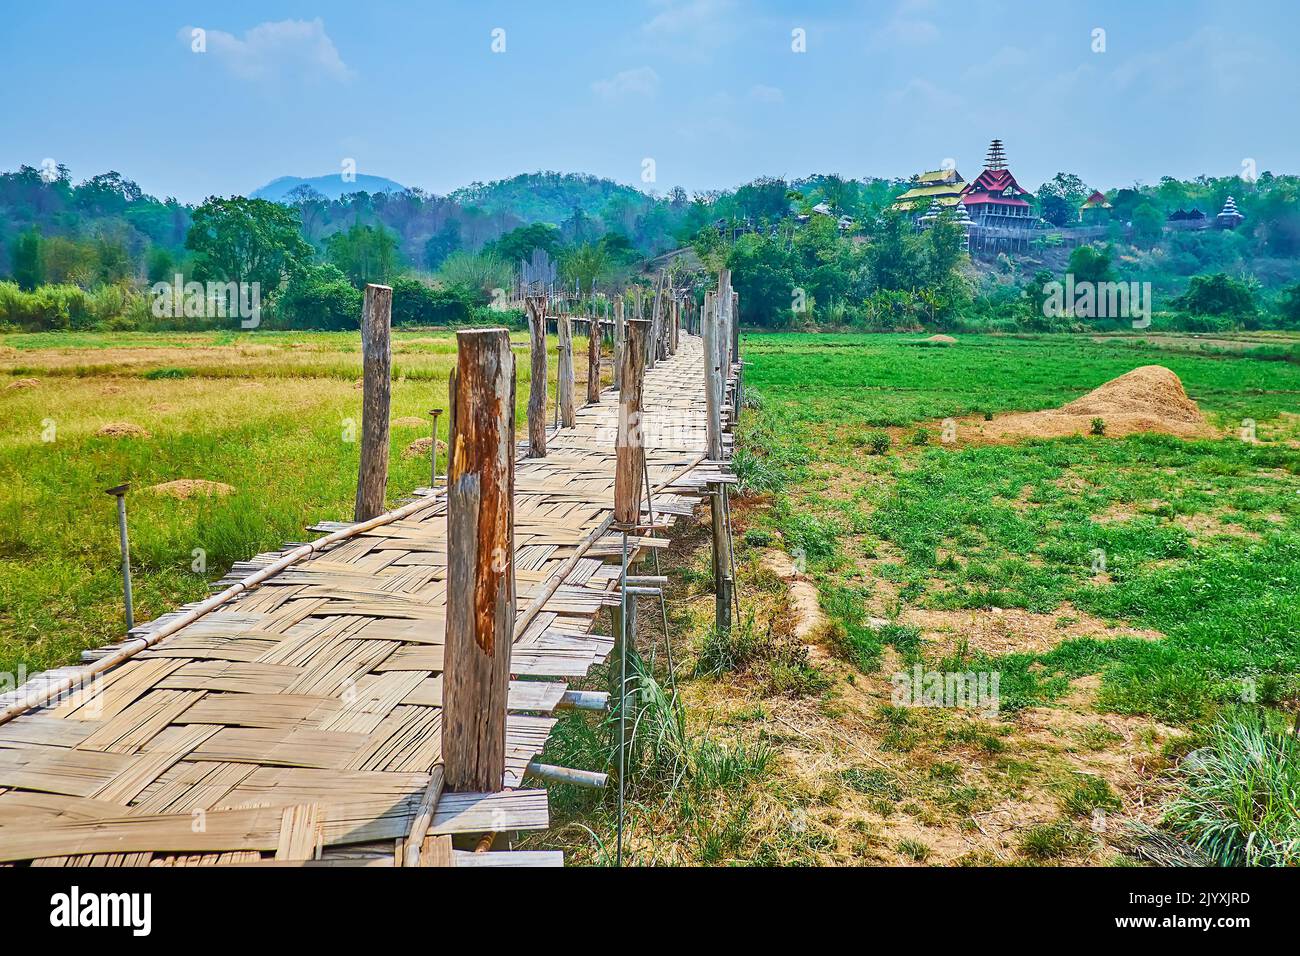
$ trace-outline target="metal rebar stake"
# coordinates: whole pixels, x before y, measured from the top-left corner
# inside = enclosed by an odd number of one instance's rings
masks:
[[[123,580],[126,623],[126,629],[128,633],[134,628],[134,620],[130,562],[125,501],[125,496],[130,486],[128,482],[106,490],[107,494],[115,496],[117,500],[117,509]]]
[[[626,529],[622,533],[620,586],[621,606],[619,644],[621,649],[620,660],[619,729],[619,775],[617,841],[617,866],[621,868],[623,859],[623,837],[625,816],[626,762],[627,685],[628,635],[627,618],[628,596],[627,587],[628,549],[628,535]]]

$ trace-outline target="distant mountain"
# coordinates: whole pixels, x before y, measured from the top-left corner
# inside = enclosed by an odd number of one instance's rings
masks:
[[[345,181],[339,173],[307,178],[292,176],[279,177],[254,191],[250,197],[279,202],[284,201],[293,190],[300,186],[307,186],[328,199],[337,199],[349,194],[358,192],[375,193],[402,192],[408,187],[385,177],[357,174],[353,181]]]
[[[654,199],[637,189],[610,180],[582,174],[547,172],[518,174],[512,178],[483,183],[475,183],[452,192],[449,197],[463,207],[478,207],[490,213],[509,213],[528,223],[543,222],[557,225],[571,218],[575,209],[581,209],[585,215],[598,216],[613,200],[637,212],[653,203]]]

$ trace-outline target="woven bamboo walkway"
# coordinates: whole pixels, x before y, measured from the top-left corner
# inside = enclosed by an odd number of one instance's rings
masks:
[[[400,865],[432,773],[439,772],[447,531],[444,491],[421,489],[414,512],[321,550],[59,699],[0,725],[0,862],[82,866],[255,864]],[[527,765],[542,751],[572,679],[581,678],[611,650],[612,640],[591,632],[600,607],[617,602],[619,538],[610,532],[617,423],[617,393],[606,391],[600,403],[579,409],[575,428],[550,431],[547,458],[517,460],[515,524],[518,624],[512,647],[505,790],[494,794],[442,793],[417,857],[425,865],[559,865],[559,852],[469,852],[453,849],[451,836],[541,829],[549,823],[546,791],[520,788]],[[707,478],[719,479],[718,463],[706,462],[703,351],[700,339],[683,334],[677,354],[645,373],[644,431],[654,519],[661,525],[691,513]],[[77,673],[61,667],[0,699],[6,705],[43,684]],[[232,570],[231,581],[272,564],[284,552],[265,554]],[[180,616],[182,609],[132,631],[138,638]],[[666,545],[662,538],[633,539],[639,550]],[[120,649],[117,645],[86,653],[89,660]]]

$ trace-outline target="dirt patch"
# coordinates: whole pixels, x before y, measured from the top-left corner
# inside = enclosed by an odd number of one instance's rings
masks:
[[[10,383],[6,387],[7,390],[22,390],[37,387],[40,383],[38,379],[30,378],[18,379]]]
[[[1164,637],[1157,631],[1110,625],[1103,620],[1065,603],[1054,613],[1044,614],[1015,609],[970,610],[950,611],[908,607],[900,614],[900,623],[920,628],[923,638],[929,642],[931,652],[947,656],[963,649],[995,655],[1010,653],[1044,653],[1058,646],[1067,639],[1090,638],[1105,640],[1124,637],[1153,640]]]
[[[806,576],[800,573],[789,556],[784,551],[768,550],[762,554],[761,564],[786,583],[790,610],[794,618],[793,633],[796,638],[808,646],[810,656],[815,659],[827,657],[827,652],[816,640],[816,635],[825,624],[826,618],[821,608],[817,588]]]
[[[410,428],[421,428],[429,426],[430,422],[417,416],[405,416],[392,420],[391,424],[395,427]]]
[[[107,437],[132,437],[147,438],[151,437],[149,432],[141,426],[128,422],[112,422],[102,426],[97,430],[96,435]]]
[[[1162,366],[1151,365],[1138,368],[1106,383],[1084,396],[1054,410],[1001,415],[988,422],[968,419],[959,430],[959,440],[993,442],[1092,434],[1094,419],[1103,421],[1105,437],[1118,437],[1141,432],[1153,432],[1188,438],[1212,437],[1217,433],[1207,422],[1195,402],[1188,397],[1175,373]]]
[[[403,459],[408,459],[429,456],[432,445],[433,439],[429,437],[423,437],[409,444],[402,453]],[[440,438],[437,443],[439,455],[446,452],[446,443]]]
[[[196,496],[203,496],[208,497],[215,496],[222,497],[233,493],[236,489],[229,484],[201,479],[178,479],[171,481],[151,486],[147,490],[159,495],[181,500],[186,500]]]

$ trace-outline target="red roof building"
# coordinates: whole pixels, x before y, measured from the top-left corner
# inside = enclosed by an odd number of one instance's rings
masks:
[[[972,220],[979,226],[1009,226],[1028,227],[1032,217],[1030,201],[1032,195],[1021,187],[1007,167],[1004,150],[1000,140],[995,139],[990,146],[984,171],[966,186],[962,194],[962,200]]]

